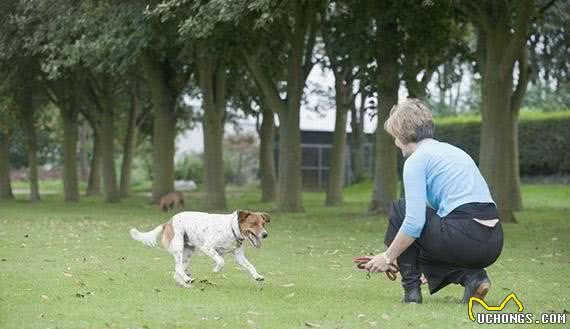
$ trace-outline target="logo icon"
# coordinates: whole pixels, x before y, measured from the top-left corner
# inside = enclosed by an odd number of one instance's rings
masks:
[[[523,305],[515,294],[514,292],[507,295],[500,305],[496,306],[489,306],[485,301],[481,299],[476,297],[472,297],[469,299],[468,310],[469,319],[475,323],[475,317],[473,313],[473,306],[474,302],[478,302],[485,310],[490,311],[494,311],[498,312],[503,310],[508,302],[512,299],[518,307],[518,311],[519,313],[523,311]]]

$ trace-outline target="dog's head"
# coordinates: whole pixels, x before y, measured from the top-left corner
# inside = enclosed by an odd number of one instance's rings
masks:
[[[270,216],[266,213],[259,212],[243,211],[241,210],[237,212],[240,232],[249,240],[253,247],[260,248],[262,244],[262,239],[268,238],[268,233],[265,228],[265,225],[270,222]]]

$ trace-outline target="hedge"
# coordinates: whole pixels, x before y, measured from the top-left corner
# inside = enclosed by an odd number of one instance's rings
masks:
[[[519,133],[520,170],[521,176],[527,176],[561,174],[570,174],[570,110],[561,112],[553,112],[535,113],[523,112],[519,120]],[[475,116],[460,117],[436,118],[435,138],[442,141],[448,142],[461,148],[471,155],[477,163],[479,154],[480,136],[480,118]]]

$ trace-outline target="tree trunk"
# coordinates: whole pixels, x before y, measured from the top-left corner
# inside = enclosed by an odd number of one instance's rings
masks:
[[[517,115],[508,110],[510,106],[509,101],[512,90],[512,81],[510,77],[498,76],[500,74],[488,74],[485,79],[485,83],[482,95],[482,114],[480,160],[480,168],[490,186],[493,196],[499,207],[501,220],[505,222],[515,222],[514,212],[517,207],[517,199],[520,194],[519,162],[518,155],[518,138],[517,133],[518,119]],[[494,65],[490,61],[488,65]]]
[[[120,200],[117,182],[114,157],[114,134],[113,105],[111,100],[108,100],[105,108],[101,115],[101,154],[102,166],[103,188],[103,197],[106,202],[117,202]],[[109,95],[106,95],[106,97],[113,97]]]
[[[93,147],[92,158],[91,158],[89,175],[86,192],[86,195],[90,196],[95,195],[101,195],[101,148],[102,150],[100,132],[93,128]]]
[[[208,209],[212,209],[221,210],[226,209],[226,203],[224,182],[223,149],[223,122],[217,113],[211,113],[216,110],[211,108],[204,111],[203,129],[204,137],[204,162],[203,169],[204,173],[205,201],[204,206]]]
[[[486,50],[487,54],[484,81],[482,85],[482,115],[480,153],[479,160],[481,170],[489,185],[494,199],[497,202],[502,222],[516,222],[514,212],[517,207],[517,199],[520,194],[520,188],[517,129],[518,123],[518,112],[512,112],[510,102],[513,88],[512,77],[513,70],[512,62],[510,67],[503,63],[503,54],[501,54],[501,42],[488,35]]]
[[[376,135],[376,146],[374,180],[374,189],[369,211],[375,213],[386,212],[389,208],[390,203],[397,198],[398,193],[398,181],[396,149],[392,137],[387,134],[383,128],[384,123],[388,117],[391,107],[397,103],[398,99],[399,78],[398,47],[398,37],[397,24],[394,17],[379,24],[377,28],[377,47],[378,79],[378,109]]]
[[[516,14],[514,21],[512,10],[503,2],[497,3],[497,11],[492,17],[483,17],[483,25],[479,26],[477,42],[478,46],[479,62],[482,73],[482,116],[480,158],[480,168],[490,187],[492,195],[498,206],[500,217],[503,222],[516,222],[514,211],[522,207],[520,188],[519,155],[518,144],[518,115],[528,82],[527,43],[529,26],[534,7],[533,0],[518,1],[514,10]],[[513,70],[517,60],[519,64],[519,76],[516,88],[513,93]]]
[[[24,119],[24,125],[26,133],[27,138],[29,178],[30,182],[30,201],[35,202],[40,201],[39,184],[38,176],[37,143],[37,139],[36,128],[34,122],[34,117],[33,110],[31,107],[30,109],[26,109],[23,111],[27,112]],[[29,106],[33,106],[30,101]]]
[[[289,109],[279,113],[279,139],[278,194],[278,208],[283,211],[294,212],[302,212],[303,208],[301,199],[302,185],[301,158],[301,139],[299,125],[299,110],[294,110]]]
[[[13,199],[14,197],[11,186],[10,171],[10,160],[9,162],[10,154],[9,150],[10,148],[10,140],[8,135],[0,132],[0,199]]]
[[[136,137],[137,139],[137,132],[136,121],[138,110],[138,103],[136,87],[135,90],[131,96],[131,106],[128,115],[127,129],[123,146],[123,152],[120,183],[120,197],[128,197],[130,193],[131,177],[131,169],[134,156]]]
[[[64,156],[63,167],[64,200],[67,202],[75,202],[79,201],[79,195],[77,159],[78,122],[78,113],[75,109],[75,103],[72,96],[65,106],[60,111],[63,123],[64,144],[63,149]]]
[[[176,126],[175,109],[177,94],[169,84],[168,75],[170,70],[166,68],[166,63],[158,62],[146,56],[143,60],[144,73],[149,86],[151,98],[153,115],[153,132],[152,171],[153,176],[152,189],[152,198],[153,202],[158,202],[162,196],[170,192],[174,191],[174,170],[175,136]]]
[[[271,108],[277,111],[279,118],[279,152],[277,205],[280,210],[290,212],[303,212],[302,199],[301,138],[299,123],[300,117],[301,99],[306,79],[313,66],[312,58],[316,29],[318,2],[304,1],[293,1],[295,16],[293,32],[288,35],[289,47],[287,59],[286,78],[286,100],[281,98],[280,91],[273,79],[254,57],[250,56],[244,51],[244,58],[250,70],[262,92],[267,103]]]
[[[352,104],[351,114],[352,142],[352,155],[351,157],[352,161],[353,181],[356,183],[362,182],[366,178],[364,158],[364,118],[366,105],[365,104],[366,96],[363,89],[361,92],[361,103],[358,109]]]
[[[267,202],[274,201],[276,197],[276,190],[277,186],[275,169],[274,148],[275,129],[274,122],[274,113],[265,106],[262,108],[263,120],[260,129],[260,140],[259,163],[261,179],[261,186],[262,202]]]
[[[87,181],[89,176],[89,170],[88,147],[88,124],[84,121],[80,126],[79,135],[79,149],[78,153],[79,161],[79,172],[81,181]]]
[[[211,209],[222,210],[226,208],[225,186],[223,156],[223,144],[224,122],[226,107],[226,77],[225,67],[209,54],[207,52],[207,46],[201,43],[197,60],[198,66],[200,87],[203,95],[203,104],[204,114],[203,118],[204,156],[203,175],[205,190],[205,207]]]
[[[335,98],[336,104],[335,127],[333,134],[333,143],[330,160],[329,178],[327,188],[325,205],[330,206],[338,205],[342,203],[342,194],[345,178],[345,170],[346,134],[347,112],[349,108],[352,97],[352,83],[345,84],[343,77],[343,72],[338,72],[334,68],[335,76],[335,89],[336,93]]]

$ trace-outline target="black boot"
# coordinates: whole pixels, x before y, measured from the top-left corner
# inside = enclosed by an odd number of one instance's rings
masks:
[[[490,286],[490,280],[487,275],[485,270],[481,269],[468,274],[465,279],[463,283],[465,289],[463,298],[461,303],[468,303],[471,297],[476,297],[483,300],[489,290]]]
[[[402,302],[412,304],[418,304],[422,303],[421,284],[420,278],[421,274],[418,267],[416,266],[405,264],[400,264],[400,273],[402,278],[401,282],[404,290],[404,296]]]

